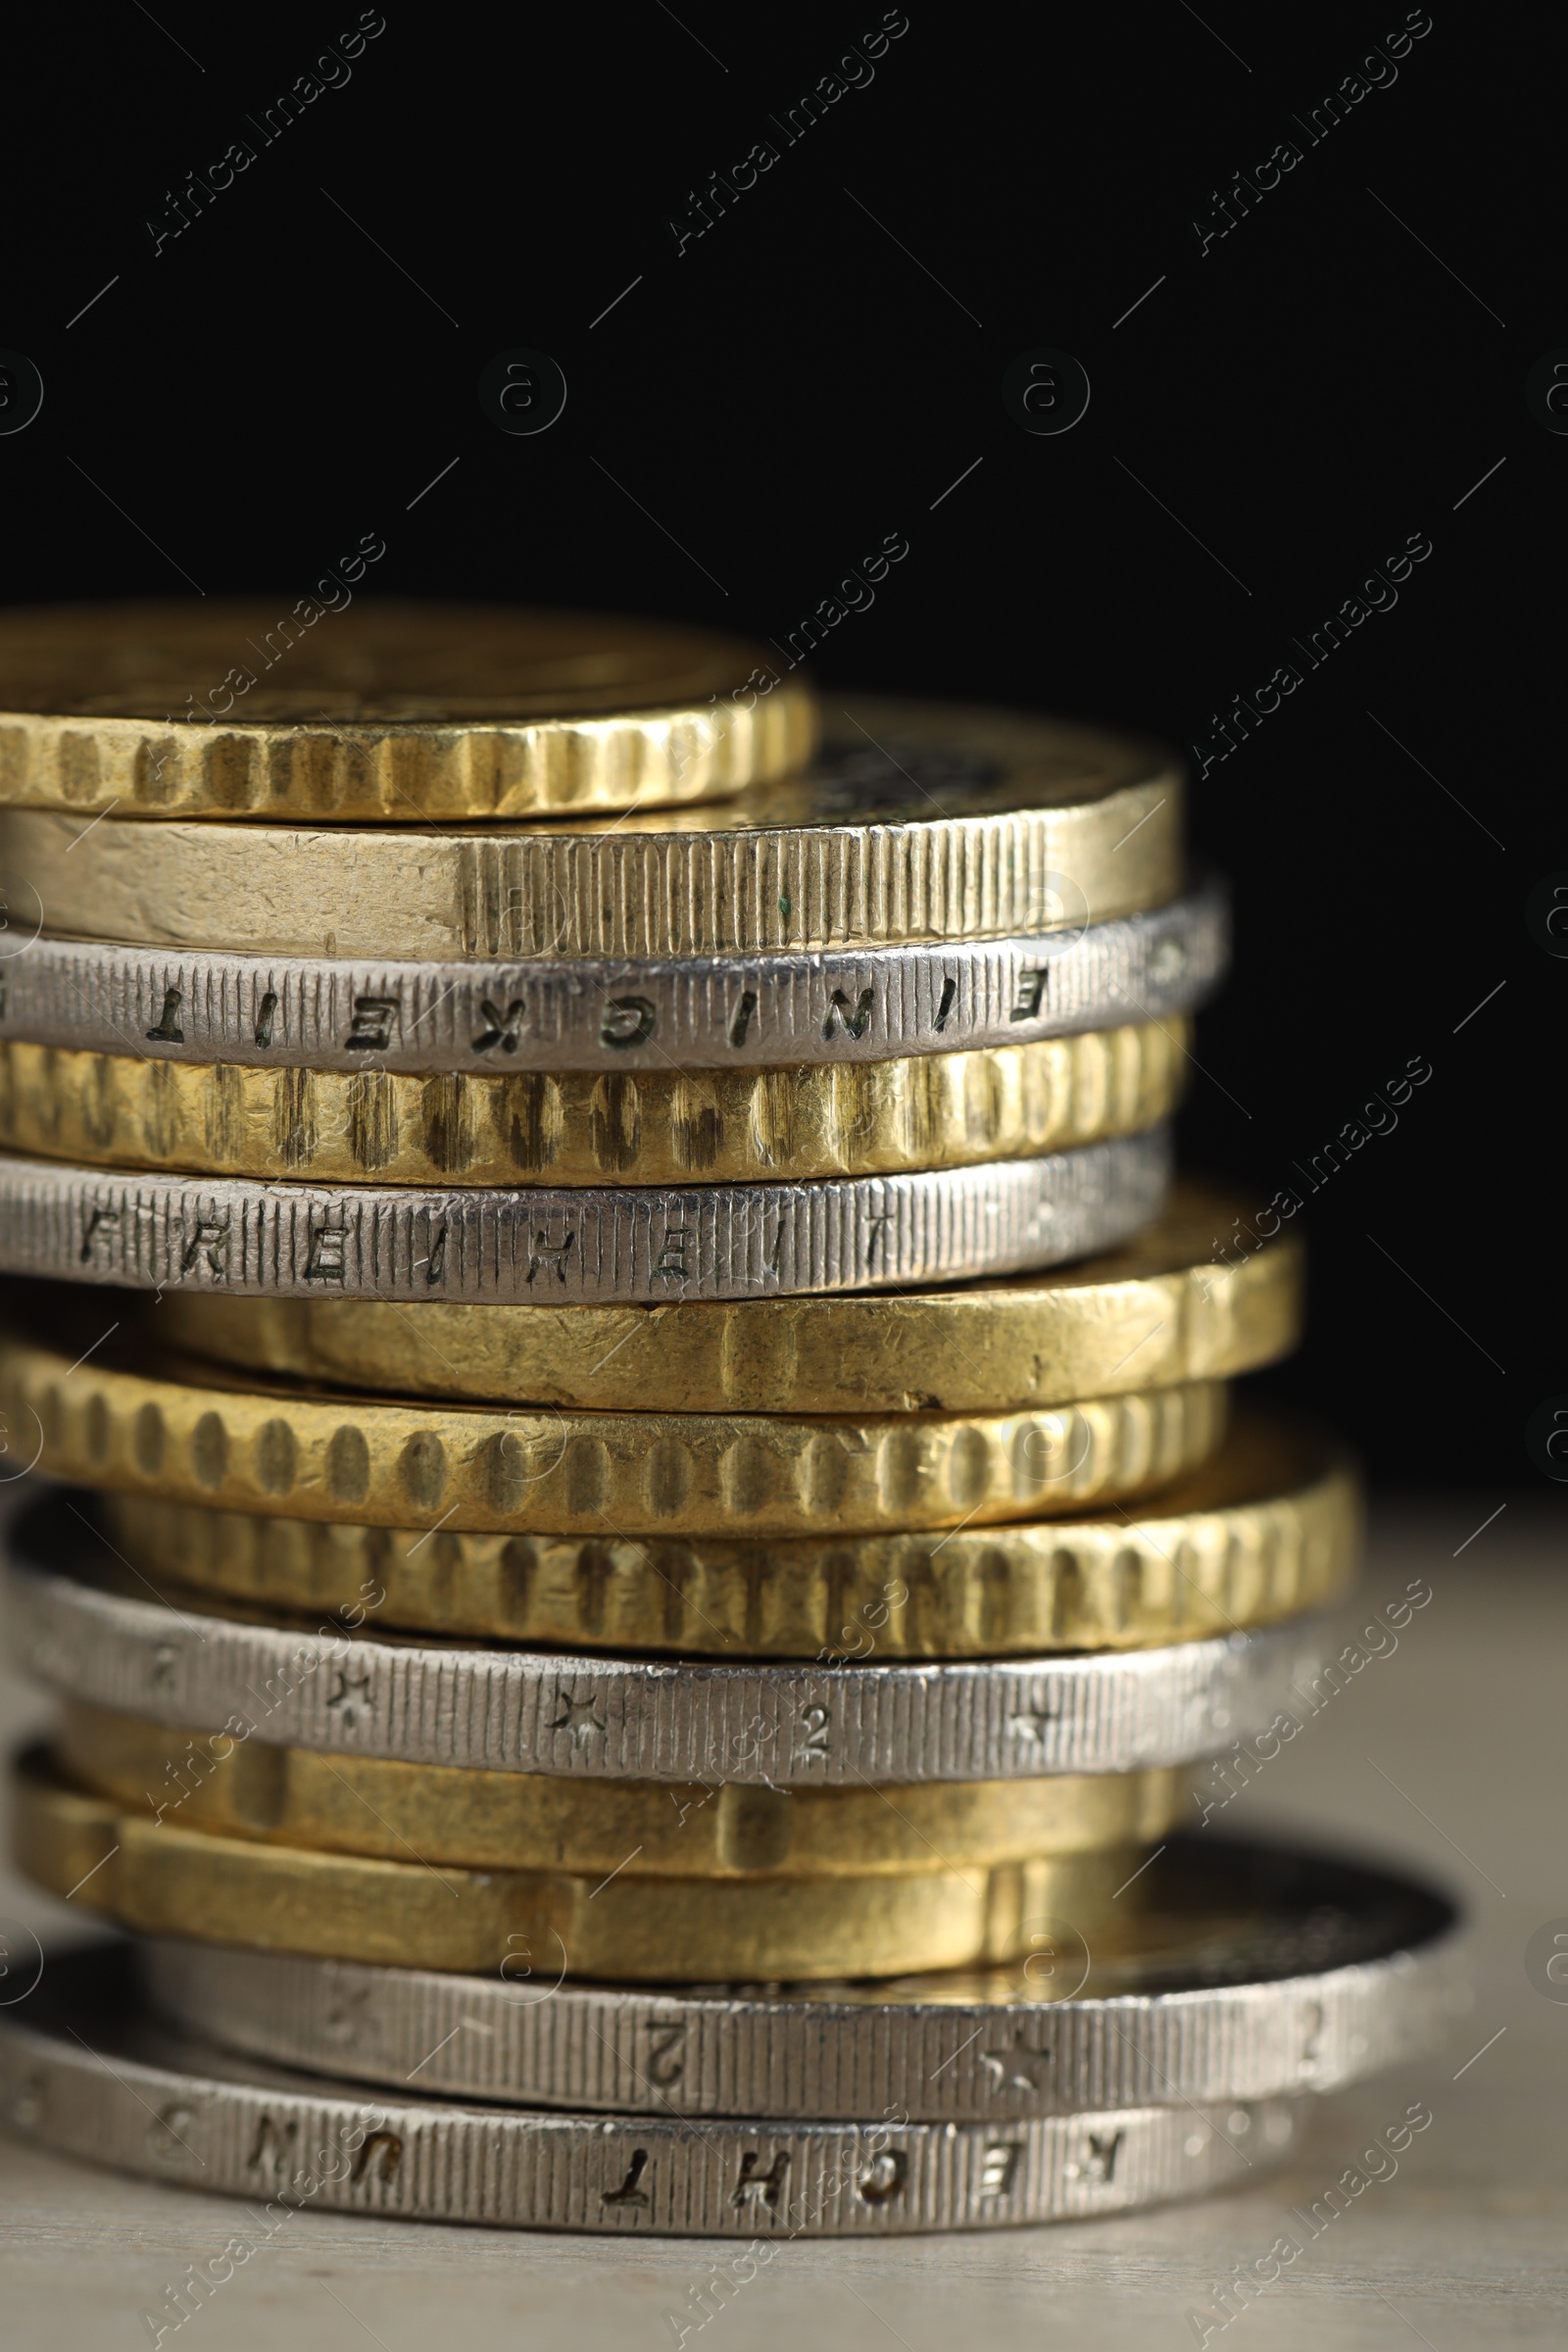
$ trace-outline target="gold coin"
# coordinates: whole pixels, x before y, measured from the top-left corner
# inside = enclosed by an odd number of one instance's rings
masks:
[[[605,1881],[560,1871],[483,1870],[327,1853],[182,1829],[73,1788],[36,1749],[12,1768],[13,1837],[18,1865],[40,1884],[143,1934],[407,1967],[506,1975],[525,1998],[567,1974],[620,1983],[768,1981],[871,1976],[1016,1961],[1054,1924],[1093,1937],[1137,1905],[1140,1850],[1130,1847],[975,1869],[808,1879],[636,1878],[629,1868]]]
[[[0,617],[0,805],[139,817],[257,817],[310,824],[488,819],[704,801],[790,773],[810,759],[816,736],[814,699],[797,678],[758,688],[773,667],[765,648],[679,625],[514,609],[362,600],[336,576],[294,606],[224,601],[15,610]]]
[[[994,1411],[1009,1405],[1054,1406],[1092,1396],[1249,1372],[1288,1352],[1299,1338],[1304,1252],[1288,1233],[1219,1263],[1244,1205],[1239,1199],[1190,1183],[1178,1187],[1165,1213],[1125,1246],[1058,1271],[875,1296],[773,1298],[736,1302],[567,1307],[226,1298],[214,1291],[174,1290],[138,1311],[140,1336],[238,1369],[361,1390],[466,1399],[517,1398],[542,1404],[635,1409],[658,1396],[682,1412],[858,1412]]]
[[[90,823],[49,809],[0,809],[0,866],[19,925],[35,902],[51,932],[182,949],[425,962],[455,958],[656,958],[1028,934],[1070,928],[1166,904],[1181,890],[1181,772],[1162,750],[1056,722],[963,708],[864,702],[834,717],[822,762],[807,777],[758,785],[740,799],[704,809],[639,810],[603,829],[562,820],[436,833],[422,827],[337,829],[169,820],[153,825],[113,812]]]
[[[577,1649],[863,1661],[1132,1649],[1268,1625],[1338,1598],[1354,1579],[1361,1515],[1356,1481],[1342,1459],[1314,1436],[1246,1410],[1210,1462],[1142,1505],[1102,1515],[916,1535],[751,1542],[725,1534],[698,1540],[524,1537],[319,1523],[205,1508],[125,1494],[104,1497],[96,1507],[114,1547],[163,1592],[172,1579],[263,1613],[326,1613],[416,1633]]]
[[[171,1365],[166,1376],[129,1372],[106,1344],[85,1360],[10,1333],[0,1338],[0,1409],[21,1445],[36,1433],[43,1469],[86,1484],[230,1508],[377,1524],[621,1536],[639,1534],[865,1532],[1002,1520],[1132,1495],[1164,1483],[1207,1456],[1223,1435],[1226,1396],[1221,1384],[1201,1382],[1037,1412],[841,1418],[605,1412],[428,1404],[239,1386],[220,1370]]]
[[[95,1164],[249,1177],[473,1186],[621,1183],[640,1185],[822,1178],[959,1166],[1041,1154],[1141,1130],[1169,1115],[1181,1094],[1189,1025],[1180,1020],[952,1054],[754,1071],[414,1075],[156,1061],[0,1041],[0,1147]]]
[[[172,1826],[321,1850],[467,1867],[686,1878],[826,1877],[980,1869],[1157,1839],[1184,1801],[1183,1777],[1172,1771],[801,1791],[709,1781],[675,1785],[430,1766],[264,1744],[236,1721],[231,1733],[186,1732],[88,1704],[70,1703],[52,1747],[71,1780],[126,1809]]]

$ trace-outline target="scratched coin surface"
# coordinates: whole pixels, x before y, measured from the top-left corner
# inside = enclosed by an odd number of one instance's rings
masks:
[[[515,1951],[558,1951],[566,1973],[625,1984],[886,1975],[1020,1961],[1032,1951],[1036,1923],[1068,1919],[1085,1935],[1112,1937],[1135,1911],[1146,1849],[1129,1845],[990,1866],[927,1867],[858,1876],[640,1877],[629,1854],[608,1872],[466,1866],[408,1851],[391,1860],[185,1828],[177,1814],[158,1819],[139,1797],[130,1809],[74,1786],[40,1746],[15,1760],[9,1789],[17,1865],[40,1886],[138,1932],[318,1956],[482,1974],[501,1970]]]
[[[812,1181],[657,1186],[533,1186],[512,1190],[307,1183],[84,1168],[71,1163],[0,1154],[0,1270],[145,1290],[176,1285],[265,1296],[320,1296],[572,1303],[729,1298],[901,1286],[1056,1264],[1126,1239],[1162,1208],[1170,1177],[1170,1132],[1159,1126],[1048,1155],[914,1173]]]
[[[409,1631],[577,1648],[833,1660],[961,1657],[1140,1647],[1265,1625],[1341,1598],[1358,1568],[1361,1518],[1356,1481],[1346,1463],[1314,1435],[1243,1408],[1210,1460],[1146,1501],[1098,1513],[911,1536],[752,1541],[723,1531],[708,1539],[525,1537],[384,1528],[229,1512],[128,1494],[76,1496],[73,1508],[103,1526],[115,1550],[165,1592],[179,1584],[263,1611],[309,1612]]]
[[[0,1150],[124,1168],[186,1170],[211,1175],[440,1186],[659,1185],[808,1179],[951,1167],[1050,1153],[1148,1128],[1176,1109],[1188,1065],[1188,1024],[1178,1019],[974,1052],[853,1064],[702,1073],[667,1066],[615,1073],[449,1073],[432,1076],[150,1061],[144,1054],[106,1055],[0,1040]]]
[[[293,606],[225,600],[14,609],[0,616],[0,805],[63,811],[68,817],[257,818],[284,824],[426,823],[700,802],[795,771],[816,743],[815,700],[800,679],[775,679],[767,649],[682,625],[493,606],[422,605],[354,594],[379,556],[363,547]]]
[[[49,808],[0,808],[0,869],[18,912],[36,904],[49,931],[172,949],[239,949],[247,954],[425,961],[473,957],[688,957],[1050,933],[1166,905],[1181,891],[1181,766],[1161,748],[1046,719],[956,707],[857,700],[833,715],[813,770],[702,809],[636,810],[605,828],[564,820],[450,830],[140,820],[107,812],[86,830],[78,817]]]
[[[993,1522],[1069,1510],[1156,1488],[1210,1456],[1225,1431],[1226,1393],[1220,1383],[1196,1383],[1022,1414],[821,1419],[809,1416],[621,1413],[496,1408],[294,1393],[279,1383],[245,1385],[215,1367],[153,1364],[144,1374],[124,1368],[135,1356],[107,1333],[89,1361],[0,1336],[0,1406],[21,1444],[37,1432],[36,1461],[55,1474],[151,1495],[368,1524],[546,1531],[604,1537],[646,1532],[802,1536]]]
[[[1104,2107],[1266,2097],[1328,2090],[1432,2051],[1471,2000],[1451,1904],[1425,1885],[1319,1855],[1194,1836],[1172,1840],[1144,1874],[1142,1905],[1112,1942],[1078,1940],[1060,1924],[1009,1969],[808,1985],[748,1984],[629,1991],[561,1981],[553,1945],[506,1973],[467,1978],[158,1940],[140,1948],[147,1997],[173,2023],[262,2060],[401,2087],[412,2073],[429,2093],[631,2113],[796,2116],[827,2121],[900,2108],[921,2122],[984,2123]]]
[[[1191,1763],[1267,1732],[1285,1708],[1315,1707],[1326,1636],[1322,1621],[1304,1617],[1248,1633],[1124,1652],[913,1663],[735,1663],[521,1650],[343,1629],[329,1621],[254,1622],[231,1604],[157,1596],[111,1557],[101,1578],[71,1562],[60,1522],[18,1528],[6,1586],[18,1666],[65,1697],[170,1724],[318,1750],[507,1772],[687,1783],[714,1778],[754,1786],[832,1788],[1133,1771]]]
[[[766,2268],[773,2240],[805,2235],[868,2237],[1090,2217],[1252,2182],[1295,2144],[1300,2103],[1285,2100],[1114,2109],[1075,2115],[1007,2115],[973,2125],[919,2124],[901,2107],[860,2122],[680,2120],[665,2116],[575,2116],[442,2101],[408,2089],[374,2100],[361,2084],[283,2070],[156,2027],[138,2003],[123,1946],[60,1959],[31,2002],[0,2013],[0,2110],[29,2143],[148,2178],[256,2200],[396,2218],[658,2236],[689,2235],[745,2240],[748,2278]]]
[[[787,1790],[700,1781],[678,1786],[497,1773],[312,1751],[177,1727],[70,1701],[50,1739],[53,1758],[74,1785],[160,1824],[332,1853],[507,1871],[565,1871],[577,1876],[759,1881],[973,1871],[1156,1840],[1189,1804],[1184,1779],[1172,1770],[999,1782]]]
[[[416,1396],[639,1409],[654,1396],[684,1411],[916,1412],[1040,1405],[1252,1370],[1289,1351],[1299,1336],[1304,1251],[1276,1215],[1270,1223],[1250,1200],[1186,1180],[1176,1186],[1166,1210],[1117,1249],[1052,1273],[872,1296],[662,1304],[651,1308],[398,1304],[376,1300],[225,1298],[220,1290],[168,1289],[156,1301],[123,1303],[123,1319],[146,1348],[171,1347],[240,1370],[280,1374],[297,1381]],[[17,1292],[13,1311],[33,1321],[57,1311],[58,1295]]]
[[[7,920],[0,953],[0,1034],[61,1048],[202,1063],[415,1072],[752,1068],[847,1063],[1000,1046],[1190,1013],[1204,1002],[1225,971],[1229,954],[1228,901],[1212,878],[1154,910],[1025,937],[906,943],[889,948],[652,960],[405,961],[157,949],[33,934],[44,920],[41,903],[0,874]]]

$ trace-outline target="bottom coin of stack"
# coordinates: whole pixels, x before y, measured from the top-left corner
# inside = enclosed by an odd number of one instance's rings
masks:
[[[772,2239],[989,2227],[1106,2213],[1253,2180],[1295,2143],[1303,2093],[1335,2086],[1424,2049],[1463,2001],[1446,1904],[1407,1882],[1313,1859],[1186,1838],[1154,1862],[1137,1927],[1104,1956],[1068,1933],[1011,1970],[802,1986],[777,1984],[648,1993],[501,1973],[485,1978],[235,1951],[172,1939],[90,1951],[53,1966],[25,2015],[0,2023],[0,2108],[41,2144],[151,2177],[270,2202],[478,2224]]]
[[[985,2227],[1125,2209],[1252,2179],[1293,2144],[1300,2097],[1420,2049],[1458,2000],[1447,1905],[1400,1880],[1172,1833],[1190,1765],[1297,1720],[1322,1649],[1309,1608],[1341,1592],[1354,1564],[1354,1486],[1315,1442],[1244,1418],[1222,1460],[1111,1519],[1062,1519],[1015,1573],[1082,1609],[1094,1586],[1119,1628],[1095,1648],[1023,1651],[978,1632],[934,1662],[890,1615],[883,1658],[823,1664],[535,1650],[266,1612],[221,1592],[224,1552],[174,1546],[197,1590],[166,1582],[134,1512],[109,1518],[129,1548],[104,1543],[89,1497],[51,1496],[17,1531],[10,1596],[22,1662],[67,1702],[55,1741],[19,1759],[13,1788],[19,1859],[37,1881],[118,1920],[136,1940],[53,1966],[32,2002],[0,2018],[0,2108],[45,2145],[240,2194],[429,2219],[765,2237]]]

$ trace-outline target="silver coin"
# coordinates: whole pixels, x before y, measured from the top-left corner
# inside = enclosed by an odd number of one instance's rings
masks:
[[[1429,2050],[1468,2000],[1448,1904],[1410,1883],[1337,1863],[1189,1838],[1171,1841],[1146,1874],[1140,1912],[1108,1953],[1093,1953],[1062,1928],[1016,1969],[870,1983],[639,1992],[563,1981],[545,1949],[501,1981],[155,1940],[142,1949],[143,1984],[154,2008],[194,2033],[267,2061],[441,2095],[624,2112],[855,2120],[903,2100],[913,2121],[965,2122],[1175,2102],[1260,2098],[1334,2087]]]
[[[374,2103],[360,2088],[239,2059],[147,2021],[129,1999],[124,1946],[56,1960],[30,2002],[0,2013],[0,2117],[31,2142],[153,2179],[243,2196],[266,2212],[248,2216],[237,2240],[260,2246],[288,2205],[506,2227],[739,2238],[750,2242],[754,2278],[773,2242],[799,2235],[871,2236],[1089,2217],[1251,2181],[1290,2151],[1298,2125],[1293,2102],[1135,2107],[1069,2116],[1003,2115],[991,2123],[929,2125],[905,2120],[901,2109],[853,2123],[718,2121],[553,2114],[451,2104],[400,2090]]]
[[[24,1669],[63,1694],[193,1731],[420,1763],[611,1778],[803,1787],[1026,1778],[1183,1764],[1266,1733],[1321,1664],[1322,1630],[1313,1619],[1142,1651],[932,1664],[732,1665],[520,1651],[258,1622],[113,1591],[80,1575],[16,1561],[7,1573],[15,1656]]]
[[[1162,1210],[1171,1174],[1170,1131],[1164,1126],[1045,1156],[956,1169],[830,1181],[696,1186],[477,1189],[304,1184],[94,1169],[24,1157],[0,1156],[0,1271],[143,1289],[180,1285],[248,1295],[552,1304],[724,1299],[910,1286],[1057,1264],[1123,1242]]]
[[[988,942],[920,944],[882,950],[653,962],[374,963],[168,951],[41,937],[0,965],[0,1036],[71,1049],[187,1061],[428,1072],[765,1066],[867,1060],[1013,1044],[1188,1012],[1202,1004],[1224,974],[1230,951],[1225,888],[1212,880],[1165,908],[1056,933]]]

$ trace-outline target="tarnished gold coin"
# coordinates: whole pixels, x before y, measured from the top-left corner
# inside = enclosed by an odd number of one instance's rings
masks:
[[[830,1418],[790,1415],[710,1415],[466,1406],[297,1393],[280,1385],[242,1387],[220,1370],[170,1365],[162,1375],[129,1371],[109,1327],[86,1360],[11,1334],[0,1340],[0,1415],[46,1470],[86,1483],[177,1500],[332,1520],[586,1535],[863,1532],[1005,1520],[1148,1492],[1207,1457],[1224,1433],[1223,1386],[1204,1382],[1083,1402],[1050,1412]]]
[[[240,1176],[504,1187],[545,1178],[556,1185],[818,1178],[961,1166],[1054,1152],[1143,1129],[1169,1115],[1181,1095],[1189,1025],[1180,1019],[1002,1048],[880,1062],[756,1070],[417,1075],[185,1063],[91,1054],[0,1040],[0,1147],[94,1164]]]
[[[822,757],[810,772],[704,808],[640,809],[603,827],[562,819],[448,830],[138,820],[112,811],[87,824],[52,808],[0,808],[0,864],[16,926],[34,921],[54,933],[180,949],[234,949],[247,955],[399,960],[684,957],[1076,931],[1095,921],[1169,904],[1182,887],[1180,766],[1162,749],[1059,722],[960,707],[858,701],[829,718]]]
[[[678,1412],[855,1412],[993,1411],[1025,1403],[1036,1406],[1254,1370],[1288,1352],[1299,1338],[1303,1274],[1302,1246],[1286,1231],[1247,1253],[1231,1242],[1246,1202],[1190,1182],[1178,1188],[1166,1212],[1126,1245],[1058,1271],[871,1296],[764,1298],[744,1301],[568,1307],[227,1298],[213,1290],[167,1290],[155,1305],[126,1302],[142,1345],[170,1345],[239,1370],[392,1394],[635,1410],[655,1396]],[[34,1291],[34,1314],[54,1312],[56,1294]]]
[[[724,1533],[697,1540],[508,1536],[321,1523],[109,1494],[95,1506],[115,1550],[163,1592],[172,1580],[262,1612],[318,1612],[421,1634],[489,1639],[525,1646],[855,1661],[1012,1655],[1146,1647],[1264,1626],[1336,1600],[1354,1579],[1361,1514],[1356,1480],[1341,1458],[1315,1437],[1247,1411],[1211,1461],[1143,1504],[1107,1513],[921,1536],[815,1537],[767,1544]]]
[[[776,679],[767,649],[682,625],[493,606],[422,605],[358,597],[354,588],[383,552],[362,548],[298,600],[22,608],[0,615],[0,804],[96,816],[266,818],[274,823],[429,823],[701,802],[790,773],[809,759],[817,739],[814,699],[799,679]]]
[[[603,1873],[628,1868],[636,1877],[830,1877],[980,1869],[1157,1839],[1185,1800],[1185,1776],[1171,1770],[1007,1781],[795,1790],[718,1781],[667,1784],[452,1768],[266,1744],[256,1738],[179,1730],[98,1706],[71,1702],[52,1744],[57,1762],[81,1787],[165,1824],[321,1850],[469,1867]]]
[[[404,1967],[506,1974],[526,1992],[570,1974],[613,1982],[667,1983],[861,1977],[1016,1961],[1034,1948],[1034,1939],[1066,1923],[1089,1938],[1136,1911],[1141,1855],[1136,1846],[983,1868],[812,1878],[637,1878],[632,1865],[606,1880],[559,1871],[483,1870],[329,1853],[179,1828],[75,1788],[35,1749],[12,1769],[14,1843],[19,1866],[41,1885],[140,1933]]]

